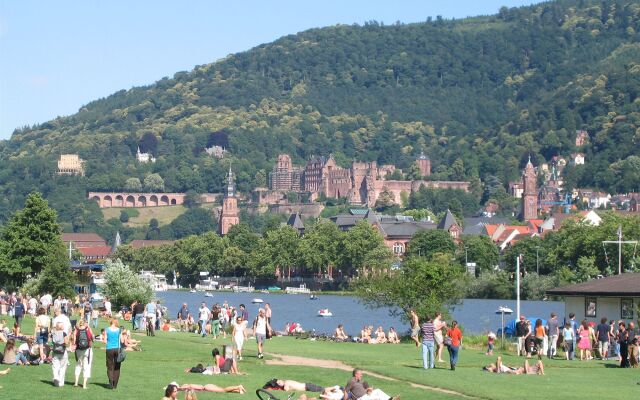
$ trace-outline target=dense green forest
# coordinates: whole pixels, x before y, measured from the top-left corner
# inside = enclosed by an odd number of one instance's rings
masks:
[[[586,165],[566,168],[566,185],[622,192],[640,190],[640,159],[637,148],[640,137],[640,2],[628,0],[558,0],[527,7],[503,9],[496,15],[459,20],[429,19],[423,23],[386,25],[373,21],[360,25],[341,25],[304,31],[161,80],[151,85],[122,91],[83,106],[76,114],[34,126],[16,129],[10,140],[0,143],[0,221],[6,221],[30,191],[40,191],[57,211],[66,229],[83,230],[105,225],[95,205],[84,200],[87,191],[121,190],[129,178],[143,179],[154,172],[163,178],[165,191],[221,192],[229,163],[233,163],[239,190],[245,193],[258,186],[264,186],[277,154],[287,152],[300,165],[312,154],[331,154],[345,167],[352,159],[395,164],[407,172],[416,155],[423,150],[432,159],[433,179],[464,179],[487,184],[476,192],[478,200],[483,192],[506,188],[508,181],[516,179],[530,154],[535,164],[580,150],[586,155]],[[56,161],[61,153],[77,153],[87,161],[86,177],[55,177]],[[230,150],[230,156],[220,160],[207,155],[204,149],[219,144]],[[137,147],[158,157],[155,164],[139,164],[134,160]],[[588,144],[577,150],[574,141],[576,129],[588,130]]]

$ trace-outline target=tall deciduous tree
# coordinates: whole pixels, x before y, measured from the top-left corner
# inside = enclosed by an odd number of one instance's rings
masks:
[[[62,278],[67,279],[70,273],[68,260],[59,255],[64,253],[64,246],[61,240],[59,227],[56,221],[56,212],[48,206],[47,201],[38,193],[32,193],[27,198],[23,209],[15,213],[2,232],[2,240],[0,244],[0,280],[19,286],[24,282],[28,275],[36,275],[40,273],[50,264],[55,264],[52,268],[65,274]]]
[[[406,255],[409,256],[418,256],[428,258],[437,253],[445,253],[453,255],[456,248],[455,244],[449,233],[443,230],[424,230],[415,234],[409,242]]]
[[[364,221],[358,221],[354,227],[349,230],[343,238],[343,248],[341,253],[343,266],[349,275],[358,271],[361,276],[366,274],[368,270],[379,267],[377,260],[372,260],[368,255],[375,251],[380,253],[384,253],[385,249],[390,252],[384,243],[382,235],[371,225]],[[372,261],[376,261],[374,266]]]
[[[164,191],[164,181],[160,175],[156,173],[154,173],[146,176],[144,180],[144,189],[151,192],[160,192]]]
[[[356,295],[362,299],[367,305],[374,307],[391,307],[391,314],[406,316],[410,309],[415,309],[419,316],[423,316],[427,314],[433,315],[436,311],[446,311],[446,305],[455,303],[462,294],[461,290],[460,279],[463,275],[463,270],[458,264],[452,264],[446,256],[436,257],[430,260],[416,257],[406,260],[400,269],[387,275],[376,275],[372,274],[358,281],[356,285]]]
[[[338,255],[343,233],[339,229],[336,224],[329,221],[323,221],[316,224],[306,231],[301,241],[300,246],[301,262],[308,268],[317,271],[319,275],[329,270],[331,266],[336,265],[339,259]]]

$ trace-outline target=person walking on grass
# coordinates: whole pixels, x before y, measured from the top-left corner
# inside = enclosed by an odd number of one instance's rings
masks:
[[[548,358],[552,358],[556,356],[557,352],[557,344],[559,336],[560,331],[559,326],[559,322],[557,318],[557,314],[555,312],[551,312],[551,318],[547,322],[546,331],[547,329],[548,342],[549,340],[548,347]]]
[[[598,349],[601,360],[604,360],[608,358],[608,354],[609,344],[611,338],[610,335],[611,328],[607,321],[607,317],[602,317],[600,324],[596,328],[596,338],[598,342]]]
[[[254,336],[255,334],[258,350],[258,357],[259,359],[263,358],[264,343],[266,339],[267,330],[271,330],[269,323],[265,315],[265,310],[262,308],[260,308],[257,316],[254,321],[253,326]]]
[[[75,346],[75,357],[76,361],[75,374],[75,380],[74,387],[78,387],[80,374],[82,373],[83,377],[83,389],[87,389],[87,382],[90,377],[93,357],[93,352],[92,347],[94,338],[91,330],[84,320],[79,320],[73,335],[72,338],[72,342]]]
[[[450,340],[448,345],[448,349],[450,357],[450,368],[454,372],[458,361],[458,355],[460,347],[462,344],[462,334],[460,329],[459,329],[457,321],[453,320],[451,325],[451,329],[447,332],[447,336]]]
[[[59,321],[56,325],[51,335],[53,344],[52,349],[52,360],[51,360],[53,376],[53,385],[57,387],[63,387],[64,385],[66,371],[68,364],[68,354],[67,350],[69,345],[69,336],[65,333],[63,324]]]
[[[116,389],[119,381],[120,376],[121,362],[118,362],[118,354],[122,345],[125,343],[125,338],[119,325],[118,319],[113,318],[110,323],[109,327],[105,329],[104,341],[106,344],[106,361],[107,373],[109,381],[109,389]]]
[[[570,323],[566,322],[564,328],[562,331],[564,351],[565,351],[566,360],[573,360],[574,349],[573,348],[573,344],[575,341],[575,332]]]
[[[422,347],[423,367],[424,369],[435,368],[435,359],[434,326],[432,320],[429,315],[425,316],[425,321],[422,325],[421,329],[422,339]]]
[[[421,327],[420,326],[419,319],[414,309],[410,310],[411,333],[411,338],[415,343],[416,347],[420,346],[419,336]]]

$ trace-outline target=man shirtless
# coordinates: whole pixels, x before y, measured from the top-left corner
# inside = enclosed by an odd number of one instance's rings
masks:
[[[334,339],[337,341],[344,341],[348,339],[348,337],[344,331],[344,328],[342,324],[339,324],[334,333]]]
[[[410,310],[411,333],[411,338],[415,343],[416,347],[420,346],[419,336],[420,328],[419,319],[414,309]]]

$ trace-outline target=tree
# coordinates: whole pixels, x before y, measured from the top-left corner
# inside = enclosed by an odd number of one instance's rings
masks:
[[[19,286],[24,282],[28,275],[38,275],[48,264],[63,262],[58,256],[60,251],[64,252],[64,246],[61,240],[59,227],[56,221],[56,212],[48,206],[47,201],[43,199],[40,193],[32,193],[27,198],[23,209],[15,213],[1,233],[0,252],[0,280]],[[65,267],[69,268],[68,260],[65,259]],[[61,264],[54,267],[62,269]]]
[[[466,235],[462,237],[465,252],[460,251],[459,259],[461,264],[465,263],[464,259],[466,258],[467,262],[475,262],[480,271],[489,271],[499,264],[499,252],[498,248],[492,240],[488,236],[480,235]]]
[[[60,242],[60,245],[54,246],[48,256],[48,259],[44,268],[38,276],[38,293],[48,293],[55,297],[60,296],[65,296],[70,299],[74,294],[73,286],[76,279],[70,267],[69,260],[63,245]]]
[[[172,228],[176,238],[183,238],[192,235],[198,235],[207,232],[216,230],[217,224],[213,219],[211,210],[200,208],[191,208],[171,222],[170,226]]]
[[[119,260],[113,261],[107,260],[105,264],[104,273],[104,283],[101,287],[102,293],[111,299],[114,309],[118,309],[122,306],[128,306],[136,300],[142,303],[147,303],[153,299],[153,292],[151,286],[147,283],[137,274]]]
[[[369,254],[376,251],[384,253],[385,249],[390,252],[384,243],[383,237],[375,228],[365,221],[358,221],[343,237],[343,242],[341,256],[341,263],[347,274],[352,275],[356,272],[361,276],[367,275],[371,261],[375,261],[370,258]],[[376,267],[380,266],[376,262]]]
[[[197,207],[200,203],[201,201],[200,196],[197,192],[193,190],[190,190],[185,193],[185,196],[183,204],[185,207],[190,208]]]
[[[130,178],[126,180],[124,188],[127,191],[134,192],[138,192],[142,191],[142,184],[139,178]]]
[[[125,223],[129,221],[129,215],[126,210],[121,210],[119,218],[120,222]]]
[[[266,265],[261,265],[261,269],[255,272],[259,275],[266,276],[273,275],[278,268],[284,275],[291,276],[291,271],[297,264],[298,250],[300,238],[297,230],[290,226],[286,225],[277,230],[267,232],[262,242],[263,246],[259,247],[258,251],[262,253],[268,261]]]
[[[336,265],[339,259],[339,250],[343,233],[339,229],[336,224],[326,220],[319,222],[306,231],[300,243],[300,258],[305,267],[318,272],[319,275],[329,270],[331,266]]]
[[[164,181],[160,175],[156,173],[154,173],[146,176],[144,180],[144,187],[146,191],[153,192],[164,192]]]
[[[409,242],[407,248],[406,256],[419,256],[428,259],[435,254],[439,253],[454,254],[456,246],[449,233],[443,230],[422,230],[415,234]]]
[[[422,318],[427,314],[433,316],[436,311],[444,312],[447,305],[453,304],[461,297],[462,293],[460,281],[464,273],[462,268],[458,265],[450,263],[446,257],[435,257],[431,260],[415,257],[405,260],[400,269],[389,274],[372,274],[358,281],[355,286],[356,294],[367,305],[373,307],[391,307],[391,314],[406,317],[410,309],[414,309]]]

